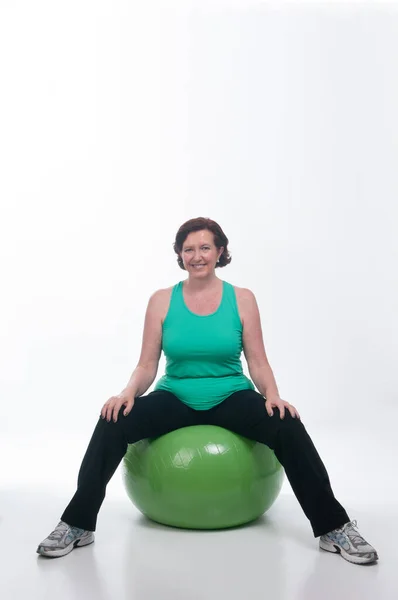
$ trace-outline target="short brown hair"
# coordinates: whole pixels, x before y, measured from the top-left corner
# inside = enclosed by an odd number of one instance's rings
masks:
[[[228,249],[229,240],[218,223],[208,218],[199,217],[187,221],[180,227],[176,235],[175,241],[173,245],[173,249],[178,256],[177,261],[181,269],[186,270],[183,264],[180,254],[182,251],[183,243],[190,233],[194,231],[207,230],[213,233],[215,246],[219,249],[224,246],[223,254],[222,253],[216,266],[216,268],[228,265],[232,259]]]

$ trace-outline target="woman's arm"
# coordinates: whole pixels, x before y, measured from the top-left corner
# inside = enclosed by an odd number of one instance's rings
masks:
[[[150,297],[146,311],[141,352],[138,363],[129,380],[126,386],[119,395],[111,397],[103,406],[101,412],[102,417],[110,421],[112,417],[116,423],[121,407],[125,405],[124,416],[128,415],[134,405],[135,398],[144,394],[153,382],[156,376],[161,353],[162,333],[162,317],[164,310],[164,290],[159,290]]]
[[[139,365],[137,365],[130,378],[127,384],[122,393],[126,393],[136,397],[143,395],[149,388],[152,384],[155,379],[157,372],[157,367],[153,368],[146,367]]]
[[[260,316],[258,307],[255,296],[251,290],[244,288],[239,288],[239,309],[243,327],[242,340],[244,353],[248,366],[251,379],[261,394],[265,397],[279,397],[279,392],[273,372],[268,360],[264,346]]]
[[[244,352],[248,365],[249,372],[254,384],[262,395],[266,398],[265,407],[269,415],[273,417],[273,407],[278,408],[280,412],[280,418],[283,419],[285,415],[285,409],[287,408],[292,416],[300,418],[299,414],[295,407],[289,403],[281,399],[279,393],[273,372],[267,358],[264,346],[259,312],[256,300],[254,295],[249,289],[241,289],[240,294],[239,307],[243,325],[243,346]]]
[[[249,374],[254,384],[260,393],[266,398],[280,398],[279,392],[275,378],[271,367],[268,362],[262,365],[252,364],[251,367],[248,363]]]
[[[156,377],[159,361],[161,354],[162,332],[162,317],[164,310],[164,290],[159,290],[150,296],[146,312],[143,332],[142,345],[140,357],[137,365],[131,376],[129,381],[123,391],[127,393],[134,394],[134,397],[143,395],[151,385]]]

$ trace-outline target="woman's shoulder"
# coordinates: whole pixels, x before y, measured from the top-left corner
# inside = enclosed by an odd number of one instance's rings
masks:
[[[165,288],[161,288],[152,293],[152,297],[156,303],[158,307],[162,324],[166,316],[169,308],[171,297],[172,292],[175,285]]]
[[[256,304],[256,300],[254,294],[250,289],[237,286],[233,285],[235,292],[237,305],[242,324],[243,325],[248,317],[253,311]]]
[[[161,302],[166,302],[170,299],[174,286],[175,285],[166,288],[162,288],[158,289],[154,292],[153,291],[152,297],[156,298],[157,301],[163,303]]]
[[[246,301],[254,296],[253,292],[249,289],[230,284],[234,288],[237,299],[244,301]]]

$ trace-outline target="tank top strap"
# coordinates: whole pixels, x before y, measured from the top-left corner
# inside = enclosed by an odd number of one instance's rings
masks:
[[[230,317],[231,313],[232,313],[235,324],[238,328],[241,328],[241,322],[237,303],[236,294],[235,290],[233,285],[229,283],[224,281],[224,295],[222,305],[222,309],[223,313],[228,313]]]
[[[172,290],[168,309],[164,323],[168,321],[172,320],[179,315],[181,316],[184,311],[184,305],[182,293],[182,280],[172,287]]]

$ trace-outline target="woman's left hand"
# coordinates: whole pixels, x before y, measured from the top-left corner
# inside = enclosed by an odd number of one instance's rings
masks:
[[[283,419],[285,415],[285,409],[288,409],[292,417],[300,419],[300,416],[297,410],[294,406],[283,400],[279,397],[271,397],[266,400],[265,405],[267,412],[272,418],[273,412],[272,408],[278,408],[280,412],[280,418]]]

